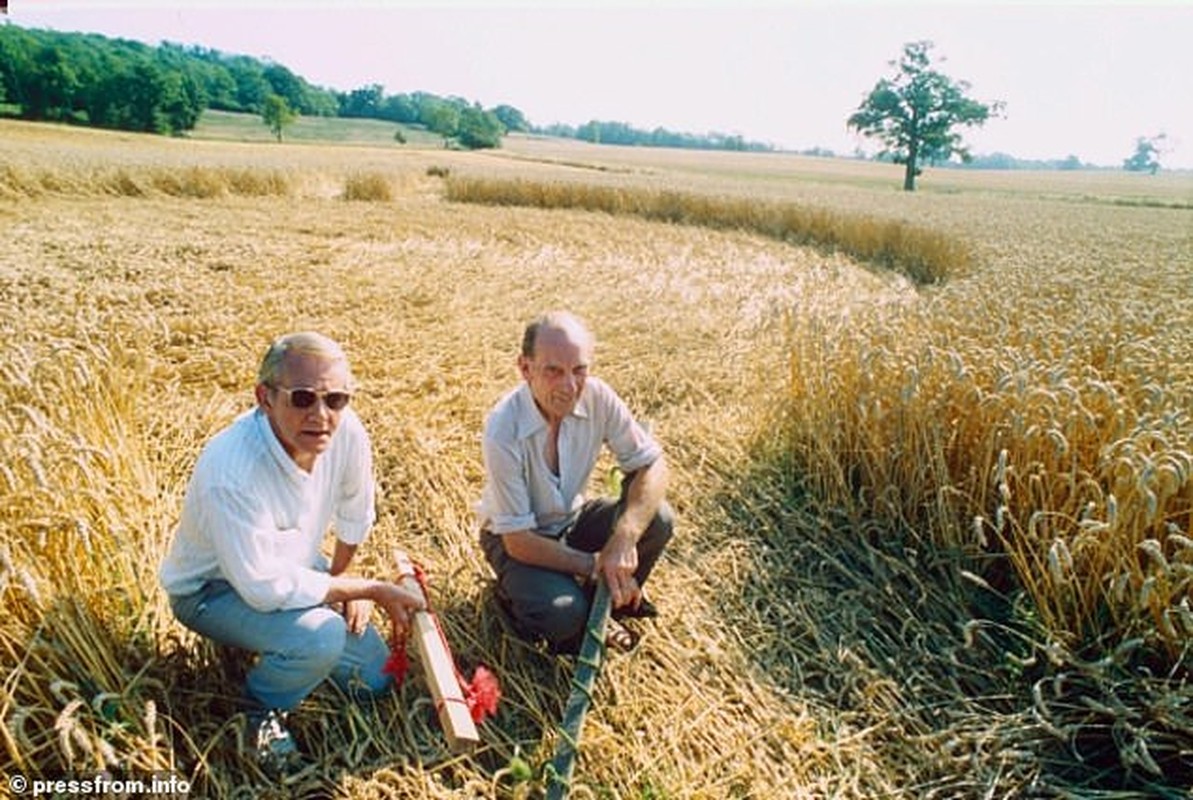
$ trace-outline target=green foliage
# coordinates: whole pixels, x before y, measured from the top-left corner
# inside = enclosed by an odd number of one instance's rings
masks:
[[[460,145],[468,149],[477,149],[496,148],[500,147],[501,139],[505,129],[500,121],[493,112],[483,110],[478,105],[461,109],[456,135],[457,140]]]
[[[460,109],[453,103],[436,98],[431,98],[421,103],[420,120],[428,129],[442,136],[446,147],[452,137],[456,135],[458,129],[460,117]]]
[[[546,135],[577,139],[599,144],[603,144],[709,150],[754,151],[770,151],[774,149],[771,145],[747,140],[740,136],[712,132],[702,135],[673,132],[660,127],[650,131],[635,128],[625,122],[617,122],[593,120],[576,128],[560,124],[543,127],[532,127],[530,131]]]
[[[1162,133],[1153,137],[1137,137],[1136,142],[1136,149],[1132,156],[1123,161],[1123,170],[1137,172],[1148,172],[1154,175],[1160,168],[1161,143],[1167,136]]]
[[[1001,112],[1002,103],[984,104],[965,96],[970,86],[964,81],[956,82],[932,68],[929,52],[932,42],[922,41],[905,44],[901,61],[890,63],[898,69],[893,77],[880,79],[846,124],[866,136],[878,138],[885,146],[880,156],[891,156],[894,163],[906,165],[904,189],[913,192],[922,162],[946,161],[955,155],[968,162],[970,156],[955,128],[961,126],[970,127],[983,125],[990,116]]]
[[[518,109],[509,105],[498,105],[491,111],[507,132],[527,132],[530,128],[529,124],[522,112]]]
[[[383,89],[378,83],[369,86],[358,88],[340,97],[339,108],[339,115],[347,117],[375,118],[379,117],[381,102],[383,95]]]
[[[167,43],[155,48],[133,41],[95,35],[23,29],[10,25],[0,27],[0,96],[20,107],[20,115],[28,119],[81,122],[102,127],[148,132],[178,134],[193,130],[205,108],[261,114],[269,94],[283,96],[290,108],[300,114],[335,116],[339,103],[333,91],[315,88],[280,64],[266,64],[245,56],[228,56],[218,51]]]
[[[279,143],[283,140],[283,129],[294,122],[296,115],[285,98],[276,94],[270,94],[265,99],[262,114],[262,121],[268,126]]]
[[[177,48],[154,49],[139,43],[93,35],[68,34],[3,26],[0,30],[0,69],[6,95],[19,106],[21,116],[33,120],[85,122],[96,126],[146,132],[178,134],[193,128],[209,98],[201,74],[191,69],[189,63],[181,60]]]

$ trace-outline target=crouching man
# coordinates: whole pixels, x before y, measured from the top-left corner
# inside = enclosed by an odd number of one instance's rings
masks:
[[[412,613],[422,600],[395,584],[345,574],[375,519],[375,487],[370,440],[358,416],[351,410],[352,378],[346,355],[336,343],[318,333],[304,332],[282,336],[269,347],[261,363],[255,391],[256,406],[240,416],[204,446],[187,489],[179,526],[158,575],[178,621],[211,640],[259,654],[244,687],[249,723],[246,744],[267,769],[280,769],[293,759],[297,748],[285,724],[287,714],[328,677],[353,695],[372,695],[388,689],[392,679],[383,671],[390,649],[369,619],[375,602],[387,612],[394,638],[406,637]],[[332,527],[337,535],[330,564],[322,552],[324,537]]]
[[[531,322],[525,329],[517,367],[524,381],[500,400],[488,415],[482,441],[486,481],[479,507],[482,548],[497,577],[497,597],[524,637],[545,640],[556,652],[575,653],[581,643],[597,579],[604,579],[609,587],[614,612],[607,645],[624,650],[635,646],[636,634],[615,620],[656,614],[642,589],[673,533],[673,516],[664,498],[669,477],[660,445],[633,417],[624,402],[608,384],[589,374],[595,340],[581,320],[567,312],[550,312]],[[585,499],[584,492],[604,446],[608,446],[625,476],[620,497]]]

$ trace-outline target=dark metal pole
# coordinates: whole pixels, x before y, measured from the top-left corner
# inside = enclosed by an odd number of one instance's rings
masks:
[[[606,634],[611,608],[611,598],[605,581],[601,578],[598,582],[572,680],[572,688],[568,699],[560,729],[560,737],[553,760],[547,770],[548,786],[546,796],[547,800],[563,800],[570,790],[583,722],[591,702],[594,685],[604,661],[606,646]]]

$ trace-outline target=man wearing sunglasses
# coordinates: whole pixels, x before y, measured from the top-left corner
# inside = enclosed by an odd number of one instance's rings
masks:
[[[370,440],[358,416],[350,408],[352,379],[347,358],[336,342],[314,332],[286,334],[271,344],[262,361],[255,390],[256,404],[210,441],[200,455],[186,493],[180,524],[159,573],[175,616],[187,627],[217,642],[259,654],[244,687],[249,722],[246,743],[267,770],[280,770],[295,760],[296,747],[285,725],[286,715],[328,677],[352,695],[368,696],[386,690],[392,679],[383,670],[390,650],[369,620],[374,602],[387,612],[396,641],[407,635],[411,613],[421,606],[422,599],[393,583],[349,576],[345,573],[375,519],[375,487]],[[321,551],[329,528],[337,534],[330,563]]]
[[[664,497],[669,478],[660,445],[633,417],[622,400],[608,384],[589,374],[595,341],[583,322],[568,312],[549,312],[525,328],[518,366],[524,382],[499,401],[487,418],[482,447],[486,478],[480,505],[482,548],[498,579],[497,598],[525,637],[545,640],[556,652],[571,653],[579,649],[596,579],[605,579],[610,591],[615,619],[656,614],[641,590],[673,532],[673,517]],[[584,492],[604,446],[609,447],[623,474],[620,498],[585,499]],[[622,650],[632,648],[637,638],[629,628],[614,623],[607,644]]]

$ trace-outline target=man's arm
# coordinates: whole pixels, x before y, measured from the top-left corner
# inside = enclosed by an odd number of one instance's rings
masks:
[[[594,554],[572,548],[562,541],[538,534],[531,531],[518,531],[499,535],[506,552],[513,559],[522,563],[563,573],[590,576],[595,572],[595,558]]]
[[[358,547],[337,539],[330,569],[331,581],[324,602],[328,604],[344,603],[345,607],[345,616],[351,632],[361,635],[367,625],[372,603],[378,603],[385,609],[390,618],[395,638],[402,639],[408,632],[411,613],[423,607],[422,598],[394,583],[343,575],[349,565]]]
[[[394,583],[366,578],[338,575],[332,577],[324,602],[328,604],[343,603],[351,605],[356,601],[366,600],[380,604],[390,618],[395,638],[404,639],[409,630],[411,615],[424,607],[422,598]]]
[[[342,574],[347,568],[351,562],[357,549],[357,545],[353,544],[349,544],[337,538],[335,542],[333,557],[329,571],[332,576],[336,576]]]
[[[657,459],[648,466],[634,473],[628,489],[625,509],[615,525],[611,540],[620,539],[631,545],[636,544],[657,513],[665,497],[669,479],[669,472],[664,458],[661,454]]]
[[[506,554],[520,562],[565,573],[595,577],[598,569],[608,583],[615,607],[637,604],[642,594],[634,575],[638,565],[637,543],[655,516],[665,496],[669,475],[665,460],[661,456],[648,466],[634,473],[628,488],[625,508],[615,525],[612,535],[600,553],[590,553],[572,548],[562,541],[539,535],[530,531],[520,531],[501,535]]]
[[[598,566],[609,587],[614,606],[637,605],[641,597],[641,590],[634,576],[638,563],[637,543],[655,516],[665,496],[669,478],[669,473],[664,457],[660,456],[648,466],[634,473],[627,491],[625,508],[615,524],[611,536],[599,554]]]

